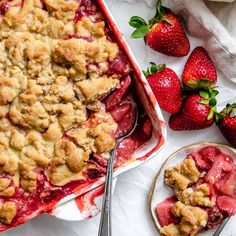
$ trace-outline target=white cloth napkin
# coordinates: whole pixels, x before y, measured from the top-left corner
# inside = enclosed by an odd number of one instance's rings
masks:
[[[177,14],[182,16],[186,23],[186,27],[189,33],[194,36],[198,37],[204,40],[204,47],[206,48],[217,67],[223,73],[225,77],[236,83],[236,0],[217,0],[213,1],[201,0],[165,0],[163,4],[170,8]],[[141,0],[154,7],[156,0]],[[130,2],[134,2],[139,0],[124,0]]]

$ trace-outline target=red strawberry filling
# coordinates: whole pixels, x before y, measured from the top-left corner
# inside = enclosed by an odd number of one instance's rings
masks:
[[[93,38],[92,37],[80,36],[79,36],[75,34],[69,34],[63,39],[67,40],[73,38],[87,40],[85,41],[92,42],[93,40]]]
[[[206,209],[208,216],[208,220],[207,227],[210,228],[214,228],[216,227],[223,221],[224,217],[220,209],[216,206],[212,207],[208,209]]]
[[[199,153],[206,159],[212,162],[214,162],[215,158],[215,156],[219,154],[220,152],[220,150],[218,148],[209,146],[210,147],[206,147],[200,150]]]
[[[193,152],[189,157],[191,156],[191,157],[195,162],[198,168],[202,170],[209,170],[212,164],[212,162],[208,159],[204,157],[204,156],[197,152]]]
[[[49,182],[43,172],[38,170],[37,191],[29,196],[26,196],[24,191],[18,188],[17,187],[15,193],[12,197],[7,199],[17,202],[18,208],[17,215],[9,228],[25,221],[34,211],[40,209],[40,212],[44,212],[53,208],[58,201],[62,198],[78,189],[82,189],[83,187],[91,184],[101,177],[105,175],[106,171],[106,160],[99,155],[95,154],[91,156],[89,161],[93,166],[83,173],[84,179],[73,181],[61,187],[55,186]],[[152,124],[147,116],[141,116],[139,126],[135,132],[129,137],[121,142],[117,150],[115,168],[124,165],[126,161],[130,159],[135,150],[150,138],[152,129]],[[133,124],[135,118],[134,111],[134,97],[130,94],[126,94],[129,87],[130,81],[129,82],[127,87],[127,83],[122,83],[120,90],[116,93],[120,95],[116,97],[116,104],[110,112],[118,124],[118,132],[126,132]],[[76,144],[76,140],[65,132],[62,137]],[[125,81],[130,80],[130,77],[127,77]]]
[[[1,4],[0,5],[0,15],[4,16],[6,13],[9,7],[8,3],[3,3]]]
[[[112,75],[114,74],[122,76],[120,77],[126,76],[128,75],[130,70],[128,60],[124,53],[120,52],[116,58],[111,62],[110,63],[109,72],[108,70],[108,75]]]
[[[118,128],[115,135],[117,137],[129,132],[133,127],[136,117],[136,104],[134,100],[134,96],[132,94],[129,90],[130,84],[131,84],[131,80],[130,76],[126,76],[121,82],[120,87],[107,98],[104,101],[107,110],[112,116],[115,121],[118,125]],[[139,119],[138,125],[136,129],[132,135],[121,142],[117,150],[115,167],[121,166],[131,157],[135,150],[148,140],[151,136],[152,125],[149,118],[146,116],[140,116]]]
[[[226,196],[220,196],[217,200],[217,204],[220,210],[224,211],[225,212],[230,216],[234,215],[236,211],[236,199],[234,198],[233,198]]]
[[[210,190],[210,199],[216,202],[214,206],[210,207],[200,207],[207,212],[208,216],[208,222],[206,228],[215,228],[227,217],[235,214],[236,210],[236,166],[231,156],[221,151],[217,147],[209,146],[193,152],[188,155],[188,158],[192,158],[200,172],[204,173],[207,172],[202,179],[201,177],[196,184],[189,186],[194,189],[198,186],[206,183]],[[174,223],[175,217],[174,219],[171,212],[173,205],[176,200],[173,201],[174,197],[170,197],[163,202],[158,204],[156,209],[158,218],[161,226],[165,226]],[[172,199],[172,202],[169,200]]]
[[[220,181],[216,183],[216,187],[221,193],[231,197],[234,198],[236,198],[236,170],[234,167],[234,170],[226,175],[225,176],[225,177],[220,180]]]
[[[76,23],[82,18],[85,16],[89,16],[97,14],[96,13],[96,9],[94,9],[94,5],[91,0],[80,0],[78,1],[80,5],[80,6],[78,10],[76,12],[74,19],[74,23]]]
[[[115,135],[117,137],[121,136],[126,133],[130,132],[133,127],[135,121],[136,113],[136,105],[134,101],[133,95],[128,91],[127,91],[130,85],[131,81],[131,80],[130,76],[126,76],[121,82],[120,88],[115,91],[115,92],[104,101],[106,106],[107,111],[111,114],[113,118],[118,125],[118,127],[117,131]]]
[[[172,209],[174,205],[177,200],[175,196],[172,196],[166,199],[166,200],[162,202],[157,205],[156,212],[158,217],[159,223],[160,221],[161,226],[166,226],[172,223],[175,224],[177,224],[179,221],[179,219],[172,214]]]
[[[205,178],[207,181],[215,185],[226,173],[232,171],[234,164],[232,158],[227,155],[223,154],[218,154],[220,155],[217,155],[215,160],[211,168],[208,172]]]
[[[106,108],[109,112],[110,111],[116,107],[121,101],[122,98],[126,92],[131,83],[131,79],[129,75],[122,80],[120,84],[120,88],[118,89],[112,94],[107,98],[106,98],[105,102]]]

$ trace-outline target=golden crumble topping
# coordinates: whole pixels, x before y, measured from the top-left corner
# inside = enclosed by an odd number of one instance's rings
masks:
[[[106,94],[118,85],[119,81],[119,80],[107,77],[108,76],[102,76],[104,77],[94,78],[90,78],[92,79],[80,81],[76,83],[76,87],[78,87],[82,94],[84,98],[87,102],[92,102],[98,100],[102,95]]]
[[[12,221],[16,215],[17,211],[17,207],[15,202],[6,202],[2,204],[0,204],[0,221],[6,224],[11,224]]]
[[[13,186],[9,186],[11,182],[9,179],[5,178],[1,178],[0,181],[0,196],[4,196],[9,197],[13,195],[15,191],[15,188]]]
[[[188,205],[196,205],[200,206],[211,207],[215,205],[215,203],[214,201],[210,199],[210,189],[208,185],[206,184],[200,184],[202,185],[198,185],[195,189],[191,188],[188,188],[183,191],[182,192],[177,190],[176,193],[176,195],[180,201]]]
[[[188,187],[189,185],[197,182],[201,176],[201,175],[196,166],[194,160],[190,159],[185,159],[182,163],[174,167],[170,168],[165,171],[165,183],[170,186],[178,190],[182,191]]]
[[[162,234],[168,236],[187,236],[189,235],[182,232],[181,231],[179,227],[179,225],[171,224],[167,225],[169,226],[162,227],[160,231],[161,233]]]
[[[161,229],[161,233],[165,235],[169,236],[176,235],[173,233],[177,232],[177,235],[188,235],[192,236],[196,234],[199,230],[207,225],[208,217],[207,212],[197,207],[195,207],[183,204],[183,203],[179,201],[177,202],[176,202],[172,210],[172,213],[177,217],[181,217],[180,223],[176,225],[170,224],[172,225],[165,226]]]
[[[19,187],[30,194],[37,190],[38,173],[39,169],[43,171],[51,183],[60,186],[78,178],[83,179],[82,170],[88,169],[90,165],[88,161],[92,153],[102,154],[110,152],[115,146],[114,135],[117,129],[117,125],[111,116],[105,112],[104,105],[99,101],[119,86],[120,75],[109,71],[110,65],[118,56],[120,50],[118,45],[106,35],[106,25],[99,11],[92,16],[84,16],[75,22],[75,16],[80,8],[80,1],[72,0],[14,0],[12,1],[0,1],[7,6],[6,12],[0,14],[0,174],[9,176],[0,179],[0,196],[12,197],[15,193],[15,188]],[[17,207],[13,201],[0,204],[0,222],[10,224],[16,214]]]
[[[176,196],[178,200],[174,205],[172,209],[173,216],[180,218],[180,222],[177,224],[170,224],[161,228],[160,232],[164,235],[169,236],[177,235],[186,236],[192,236],[196,235],[199,231],[207,225],[208,219],[208,215],[206,211],[199,207],[211,207],[215,206],[215,199],[211,199],[211,191],[209,185],[205,183],[189,187],[191,185],[198,182],[205,174],[199,172],[195,162],[193,159],[187,158],[181,163],[175,166],[170,168],[165,171],[165,183],[174,189]]]

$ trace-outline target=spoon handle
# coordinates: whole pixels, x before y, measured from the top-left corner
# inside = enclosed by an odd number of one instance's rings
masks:
[[[108,159],[107,168],[106,178],[105,185],[105,189],[102,207],[100,223],[99,228],[98,236],[111,236],[112,234],[111,214],[111,202],[112,194],[113,172],[114,158],[116,150],[116,147],[112,152],[110,158]]]
[[[213,236],[219,236],[227,223],[229,221],[230,217],[227,217],[221,224],[217,229]]]

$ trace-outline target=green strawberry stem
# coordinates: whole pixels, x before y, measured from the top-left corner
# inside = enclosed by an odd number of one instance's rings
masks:
[[[162,72],[166,67],[166,64],[160,64],[157,66],[154,62],[150,62],[151,66],[152,67],[148,67],[146,71],[143,71],[143,73],[145,76],[146,77],[150,75],[152,75],[156,73]]]
[[[224,119],[226,115],[227,114],[221,113],[216,112],[215,117],[215,123],[218,124],[219,122],[219,120]]]
[[[159,18],[164,16],[166,13],[170,11],[170,9],[163,6],[162,4],[162,0],[158,0],[156,6],[156,13],[154,18],[152,19],[156,18]]]
[[[232,103],[234,104],[227,104],[225,108],[219,113],[217,112],[215,117],[217,118],[215,120],[217,125],[219,122],[219,120],[221,120],[225,118],[227,114],[228,116],[229,114],[230,118],[234,118],[236,115],[236,103]]]
[[[145,38],[150,29],[157,23],[164,21],[168,23],[168,24],[172,24],[172,22],[165,16],[168,11],[169,13],[170,9],[166,8],[167,7],[162,6],[162,1],[160,0],[158,0],[156,6],[156,13],[154,17],[147,23],[144,19],[138,16],[132,16],[130,19],[129,24],[132,28],[133,27],[137,29],[131,34],[131,38]]]
[[[214,89],[208,89],[208,91],[199,91],[199,95],[204,99],[198,103],[205,105],[209,105],[211,109],[208,115],[207,120],[209,120],[213,118],[214,118],[218,119],[216,117],[217,112],[217,108],[216,107],[217,103],[216,96],[220,93],[216,90]]]
[[[225,112],[227,113],[225,114],[229,114],[231,118],[234,118],[236,115],[236,104],[234,103],[232,104],[227,104]]]
[[[213,81],[211,81],[207,78],[203,78],[197,81],[188,81],[186,88],[189,89],[193,89],[191,90],[198,89],[202,89],[207,90],[211,88],[213,83]]]

